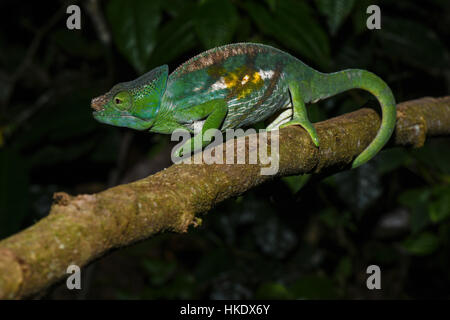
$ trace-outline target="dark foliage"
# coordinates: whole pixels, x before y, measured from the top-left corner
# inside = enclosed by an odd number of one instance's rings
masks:
[[[33,224],[48,213],[53,191],[64,191],[74,194],[98,192],[108,187],[146,176],[170,165],[171,138],[102,125],[93,120],[89,106],[91,98],[107,90],[115,83],[132,79],[153,67],[167,62],[171,70],[190,57],[206,49],[231,42],[252,41],[273,45],[291,53],[321,71],[334,71],[351,67],[368,69],[381,76],[391,87],[398,102],[426,96],[443,96],[449,94],[450,78],[448,42],[450,38],[450,2],[446,0],[415,1],[321,0],[312,1],[290,0],[245,1],[209,0],[196,1],[176,0],[115,0],[100,2],[98,8],[87,2],[78,2],[82,10],[82,30],[66,29],[66,3],[59,1],[6,1],[1,1],[0,58],[0,239]],[[202,226],[184,235],[164,234],[129,248],[115,252],[85,269],[82,291],[74,294],[61,287],[48,293],[47,298],[278,298],[407,298],[450,297],[450,151],[448,139],[434,139],[418,150],[396,148],[383,151],[374,160],[358,169],[324,177],[306,176],[288,177],[262,186],[238,198],[227,201],[207,215]],[[310,117],[316,121],[354,110],[370,97],[360,91],[353,91],[309,106]],[[368,291],[366,268],[372,264],[380,266],[382,273],[382,290]],[[382,14],[382,30],[368,30],[366,7],[378,3]]]

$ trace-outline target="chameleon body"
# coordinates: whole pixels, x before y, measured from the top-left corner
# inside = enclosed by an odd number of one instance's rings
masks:
[[[288,53],[266,45],[250,43],[237,43],[211,49],[196,56],[184,63],[169,75],[167,64],[156,68],[133,81],[118,84],[105,94],[92,100],[91,106],[95,109],[93,115],[99,122],[153,132],[170,134],[175,130],[181,128],[199,133],[176,151],[181,155],[187,143],[191,144],[189,151],[193,150],[194,140],[207,130],[212,128],[222,130],[249,126],[274,115],[279,115],[267,128],[268,130],[291,125],[300,125],[308,132],[316,146],[320,146],[315,128],[308,119],[305,104],[323,99],[354,88],[366,89],[377,98],[382,108],[382,124],[374,140],[354,161],[352,166],[356,167],[368,161],[383,147],[390,137],[394,129],[396,114],[394,97],[386,83],[374,74],[364,70],[350,69],[328,74],[316,71]],[[200,140],[203,146],[209,143]]]

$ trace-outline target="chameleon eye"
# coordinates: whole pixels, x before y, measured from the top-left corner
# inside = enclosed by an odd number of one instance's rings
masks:
[[[126,91],[122,91],[122,92],[117,93],[115,97],[113,99],[114,105],[119,109],[124,110],[128,110],[132,105],[132,98],[130,94]]]

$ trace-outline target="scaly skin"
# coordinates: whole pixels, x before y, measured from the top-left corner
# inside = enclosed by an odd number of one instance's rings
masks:
[[[95,119],[104,123],[136,129],[169,134],[175,130],[181,128],[193,131],[194,127],[200,127],[202,133],[211,128],[222,130],[252,125],[290,107],[293,112],[278,118],[270,125],[269,129],[291,125],[300,125],[306,129],[315,144],[319,147],[319,141],[314,127],[307,118],[305,103],[314,102],[354,88],[364,89],[373,94],[379,101],[383,112],[382,123],[377,135],[368,147],[354,160],[352,167],[356,167],[370,160],[388,141],[394,129],[396,116],[394,96],[388,86],[374,74],[364,70],[350,69],[328,74],[321,73],[309,67],[293,56],[270,46],[250,43],[238,43],[215,48],[202,53],[187,61],[169,75],[167,65],[156,68],[136,80],[116,85],[106,94],[92,100]],[[179,149],[177,153],[182,154],[186,145],[190,144],[192,149],[196,138],[202,137],[198,134]],[[208,142],[201,141],[203,146]]]

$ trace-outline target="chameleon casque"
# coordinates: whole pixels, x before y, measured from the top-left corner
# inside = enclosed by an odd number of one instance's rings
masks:
[[[132,81],[117,84],[109,92],[92,100],[93,115],[96,120],[108,124],[159,133],[169,134],[180,128],[199,133],[176,150],[178,155],[184,154],[184,146],[191,143],[190,150],[194,150],[194,140],[208,129],[218,129],[223,130],[250,126],[271,116],[279,114],[267,129],[281,128],[291,125],[300,125],[308,132],[315,145],[320,146],[315,128],[308,119],[305,104],[323,99],[351,89],[358,88],[368,91],[378,99],[382,110],[382,123],[377,135],[369,145],[353,162],[352,167],[356,167],[368,161],[383,147],[390,137],[394,129],[396,116],[396,106],[393,94],[385,82],[371,72],[357,69],[350,69],[328,74],[319,72],[306,65],[292,55],[270,46],[251,43],[237,43],[214,48],[199,54],[181,65],[169,75],[167,65],[160,66]],[[202,147],[210,143],[201,141]]]

